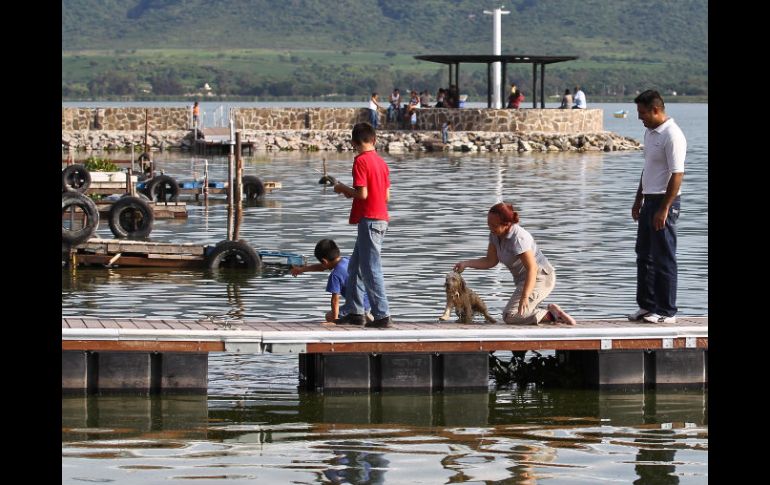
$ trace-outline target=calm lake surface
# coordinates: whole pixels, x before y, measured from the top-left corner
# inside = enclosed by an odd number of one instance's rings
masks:
[[[196,479],[196,483],[246,482],[311,483],[706,483],[708,472],[707,391],[625,393],[490,387],[490,393],[421,395],[310,395],[298,392],[296,356],[210,354],[208,397],[67,397],[62,399],[64,483],[98,482],[149,483]],[[635,224],[629,215],[643,162],[642,151],[574,154],[381,154],[390,166],[392,183],[391,222],[383,248],[383,265],[392,314],[399,321],[434,321],[442,311],[443,276],[456,261],[483,255],[487,245],[486,210],[500,199],[512,201],[521,213],[521,225],[530,231],[557,271],[557,286],[547,301],[558,303],[577,318],[620,317],[635,309]],[[295,278],[278,269],[237,277],[195,271],[80,268],[62,271],[62,312],[63,316],[227,318],[321,321],[330,301],[324,290],[327,273],[311,273]],[[245,173],[283,184],[260,204],[246,208],[240,236],[256,248],[305,254],[312,263],[315,241],[327,237],[335,239],[345,255],[352,251],[355,227],[346,224],[351,202],[317,183],[325,156],[330,174],[349,184],[353,153],[277,153],[247,156]],[[687,135],[688,151],[679,224],[679,315],[708,315],[708,106],[704,104],[669,104],[666,109]],[[156,220],[150,240],[212,244],[226,238],[226,205],[222,198],[205,205],[189,202],[187,221]],[[464,277],[498,317],[514,288],[510,274],[503,267],[487,271],[467,270]],[[632,104],[598,104],[605,112],[605,129],[641,140],[644,129]],[[184,153],[156,154],[157,167],[181,181],[200,176],[202,161]],[[212,178],[225,180],[227,157],[208,157]],[[612,119],[612,111],[628,109],[628,119]],[[97,235],[110,238],[112,233],[103,221]]]

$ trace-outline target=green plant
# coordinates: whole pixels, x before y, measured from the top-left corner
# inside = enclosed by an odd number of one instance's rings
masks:
[[[113,163],[110,159],[91,156],[86,159],[83,164],[90,171],[108,172],[119,171],[117,165]]]

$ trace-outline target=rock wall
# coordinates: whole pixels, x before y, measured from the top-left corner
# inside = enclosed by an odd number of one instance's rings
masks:
[[[418,110],[416,130],[438,130],[445,121],[451,121],[455,130],[465,131],[571,133],[603,132],[603,111],[599,109],[573,110],[549,109],[485,109],[465,108],[459,109],[427,108]],[[62,108],[62,131],[88,130],[125,131],[144,130],[146,120],[150,131],[191,129],[191,114],[188,108]],[[369,120],[368,109],[360,108],[235,108],[233,112],[238,130],[350,130],[355,123]],[[386,123],[385,113],[380,113],[380,129],[400,128],[394,123]]]
[[[82,130],[91,131],[126,131],[145,130],[145,120],[149,131],[168,130],[188,130],[192,128],[190,110],[186,108],[140,108],[119,107],[115,108],[62,108],[62,131]]]
[[[380,130],[378,134],[376,147],[380,151],[392,152],[439,151],[484,152],[571,151],[611,151],[638,150],[641,146],[638,141],[609,132],[594,132],[574,134],[533,132],[528,133],[474,131],[455,131],[450,133],[448,143],[443,145],[438,131]],[[269,151],[352,151],[349,129],[341,130],[250,130],[241,130],[242,143],[251,145],[254,150]],[[143,151],[144,132],[104,131],[79,130],[62,132],[63,150],[127,150],[133,145],[137,154]],[[193,146],[192,132],[184,130],[149,132],[148,143],[150,150],[180,149],[189,151]]]

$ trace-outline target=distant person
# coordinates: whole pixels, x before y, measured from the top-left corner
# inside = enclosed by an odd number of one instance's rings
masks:
[[[417,114],[416,110],[412,111],[409,119],[410,123],[410,127],[411,131],[416,129],[417,119]]]
[[[200,117],[200,109],[199,102],[195,100],[192,110],[193,121],[193,125],[196,129],[197,128],[199,127]]]
[[[680,214],[680,199],[687,145],[686,138],[677,124],[666,113],[663,99],[657,91],[646,90],[633,99],[637,106],[638,118],[646,128],[644,136],[644,165],[632,209],[632,219],[638,222],[635,250],[637,257],[637,285],[636,298],[639,309],[627,317],[632,321],[671,324],[676,322],[677,263],[676,258],[676,223]]]
[[[342,310],[344,316],[337,319],[334,323],[358,325],[364,324],[364,311],[363,296],[365,292],[369,294],[374,320],[366,326],[377,327],[388,327],[392,322],[390,315],[381,263],[381,248],[388,228],[389,218],[387,204],[390,199],[390,189],[389,166],[375,151],[376,133],[373,127],[367,123],[357,123],[352,129],[352,144],[357,153],[352,167],[353,187],[337,182],[334,186],[334,191],[353,199],[349,220],[349,224],[357,224],[357,236],[354,249],[349,262],[347,287],[345,296],[346,300]]]
[[[459,108],[459,94],[458,89],[456,85],[452,84],[447,90],[445,96],[445,107],[450,108]]]
[[[348,276],[349,257],[342,257],[338,246],[332,239],[322,239],[315,245],[314,254],[320,263],[302,266],[292,266],[291,273],[295,277],[302,273],[329,270],[331,271],[327,280],[326,291],[332,294],[330,311],[326,312],[324,325],[335,325],[334,321],[341,316],[339,311],[340,296],[345,295]],[[368,295],[364,293],[363,300],[364,308],[368,320],[372,320]]]
[[[370,112],[370,124],[376,129],[378,126],[379,115],[379,111],[384,109],[379,103],[378,94],[377,92],[373,92],[370,99],[368,108]]]
[[[420,93],[420,103],[421,107],[426,108],[430,107],[431,96],[427,90],[424,90],[424,91]]]
[[[397,120],[400,108],[401,98],[400,90],[397,88],[395,88],[389,97],[389,105],[387,109],[387,118],[389,122],[393,122]]]
[[[523,93],[519,90],[515,84],[511,84],[511,91],[509,95],[507,105],[506,107],[510,109],[519,109],[521,103],[524,99]]]
[[[574,103],[573,108],[576,109],[587,109],[587,104],[585,94],[580,87],[581,86],[576,86],[575,89],[574,99]]]
[[[452,126],[452,122],[448,120],[442,124],[441,132],[442,138],[442,143],[447,145],[448,141],[448,133],[450,129],[451,131]]]
[[[490,232],[486,257],[458,262],[454,266],[454,271],[461,272],[467,268],[490,269],[502,263],[507,267],[513,276],[516,287],[503,312],[503,319],[507,324],[536,325],[541,322],[563,322],[569,325],[575,325],[576,321],[556,304],[549,304],[546,310],[537,306],[554,290],[556,279],[555,271],[548,260],[538,247],[531,234],[519,225],[519,215],[512,204],[501,202],[488,209],[487,221]]]
[[[563,109],[569,109],[572,107],[573,103],[573,97],[569,89],[566,89],[562,98],[560,108]]]
[[[443,88],[439,88],[437,93],[436,100],[434,107],[438,108],[442,108],[446,107],[445,104],[445,96],[446,90]]]

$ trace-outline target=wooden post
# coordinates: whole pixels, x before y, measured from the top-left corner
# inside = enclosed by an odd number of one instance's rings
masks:
[[[208,172],[208,160],[204,158],[204,179],[203,188],[204,202],[207,206],[208,196],[209,181]]]
[[[128,168],[127,171],[127,177],[126,181],[127,187],[127,193],[131,196],[135,196],[136,194],[136,189],[133,183],[132,182],[132,172],[133,172],[132,168]]]
[[[235,131],[235,150],[236,154],[235,163],[236,168],[235,173],[234,188],[235,210],[233,236],[233,240],[239,240],[239,231],[242,220],[242,195],[243,191],[242,186],[243,161],[241,152],[242,148],[241,141],[241,131]]]
[[[230,124],[230,139],[228,161],[228,173],[227,184],[228,188],[227,193],[228,205],[227,214],[228,212],[227,227],[227,240],[233,240],[234,212],[234,187],[232,182],[235,174],[234,165],[234,147],[233,124],[231,119]]]
[[[149,112],[148,108],[145,108],[145,124],[144,145],[144,151],[145,153],[149,153],[148,139],[148,112]]]

